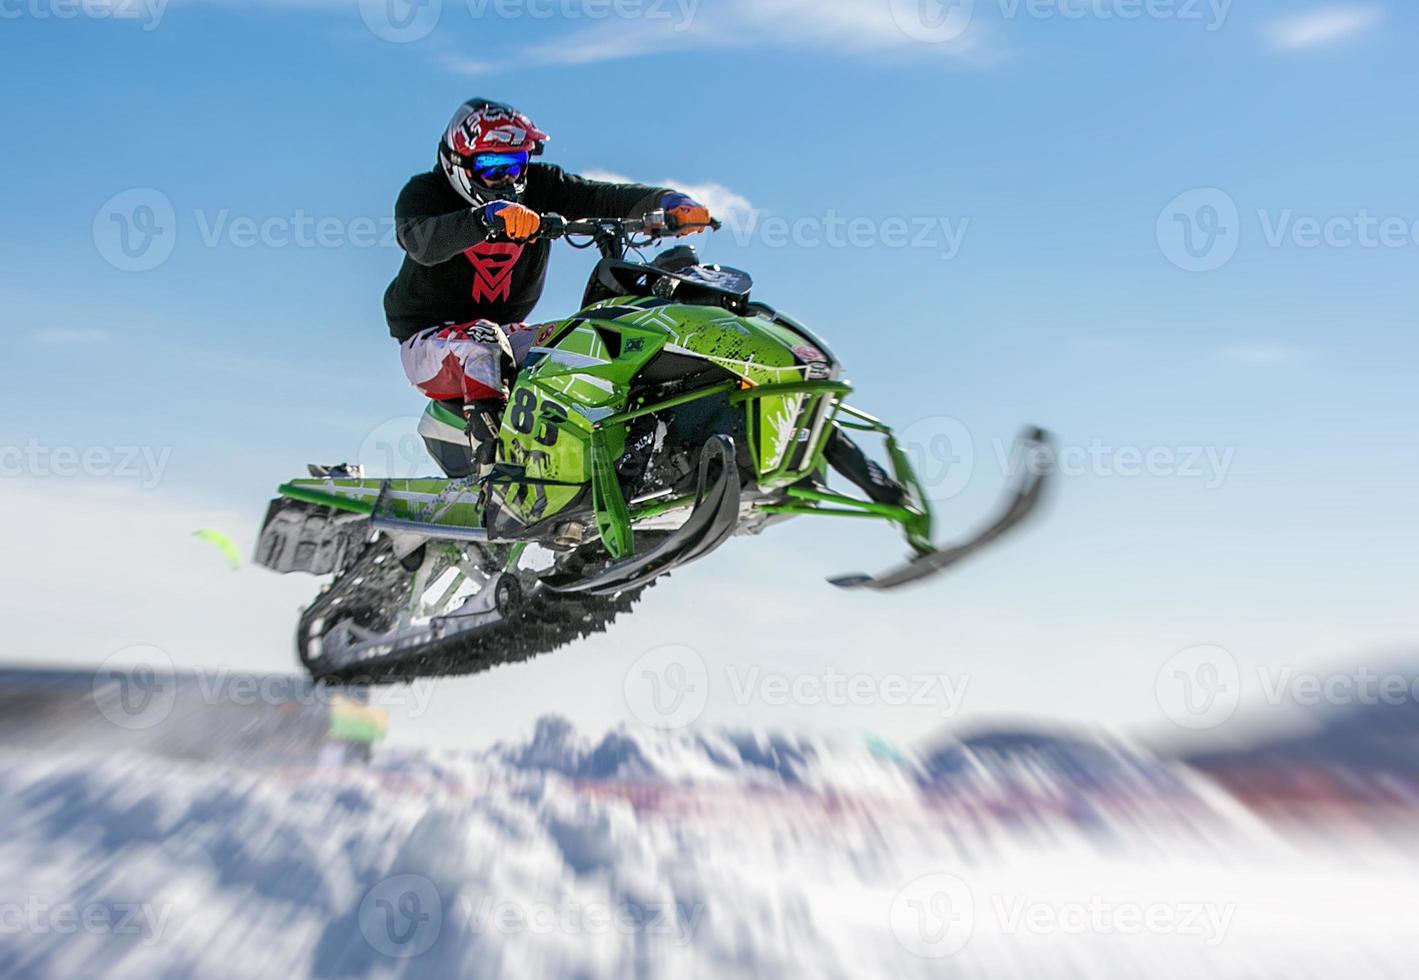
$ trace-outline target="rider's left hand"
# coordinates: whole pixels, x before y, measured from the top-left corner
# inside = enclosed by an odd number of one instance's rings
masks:
[[[671,192],[664,195],[661,200],[661,207],[665,210],[671,229],[678,229],[677,237],[704,231],[709,225],[711,218],[708,208],[684,194],[677,192]]]

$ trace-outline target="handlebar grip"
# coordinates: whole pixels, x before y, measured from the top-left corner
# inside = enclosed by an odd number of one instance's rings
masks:
[[[541,215],[541,225],[537,237],[545,239],[558,239],[564,237],[567,233],[569,223],[567,219],[558,214],[550,212]]]

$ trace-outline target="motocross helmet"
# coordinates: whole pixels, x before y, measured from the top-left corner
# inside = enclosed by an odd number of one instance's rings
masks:
[[[498,200],[518,201],[525,190],[530,158],[540,154],[548,137],[526,116],[511,106],[476,97],[463,103],[451,119],[439,148],[439,165],[455,190],[472,205],[478,206]]]

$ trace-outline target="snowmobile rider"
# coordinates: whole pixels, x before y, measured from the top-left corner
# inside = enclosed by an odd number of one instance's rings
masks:
[[[399,273],[383,296],[390,333],[400,342],[403,367],[410,382],[429,398],[460,406],[479,459],[454,459],[431,439],[426,442],[450,477],[462,477],[491,462],[508,393],[505,380],[524,362],[537,331],[524,322],[543,293],[551,244],[536,237],[544,213],[555,213],[569,219],[637,216],[663,209],[670,227],[682,235],[705,230],[712,218],[707,208],[687,195],[668,188],[587,179],[531,158],[540,155],[548,138],[526,115],[507,104],[476,98],[460,105],[440,141],[436,168],[410,178],[395,206],[397,237],[406,254]],[[904,491],[839,431],[829,446],[828,458],[834,467],[880,502],[900,503]]]
[[[551,242],[535,239],[545,212],[569,218],[632,217],[663,208],[670,223],[684,234],[703,230],[710,222],[709,210],[688,196],[666,188],[584,179],[551,164],[533,161],[549,138],[524,114],[509,105],[474,98],[459,106],[441,139],[436,169],[412,177],[399,196],[395,210],[397,237],[406,254],[399,272],[383,300],[391,334],[400,341],[403,366],[410,381],[431,399],[460,405],[477,445],[492,449],[507,396],[506,371],[522,365],[536,331],[522,322],[539,300],[545,284]]]

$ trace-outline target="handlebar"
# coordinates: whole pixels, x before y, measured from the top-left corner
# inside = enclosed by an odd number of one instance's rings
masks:
[[[536,238],[550,240],[585,236],[590,241],[574,247],[588,247],[593,244],[614,243],[625,245],[649,244],[662,238],[675,235],[688,229],[705,228],[718,231],[723,225],[716,218],[704,225],[672,225],[663,210],[655,210],[637,218],[594,218],[570,220],[554,213],[544,214]]]
[[[554,213],[542,214],[539,228],[533,240],[550,240],[564,239],[572,248],[583,249],[596,247],[605,258],[623,258],[628,251],[652,245],[664,238],[697,229],[719,230],[723,223],[713,218],[707,224],[671,224],[664,210],[655,210],[635,218],[595,218],[571,220]],[[501,236],[489,235],[488,241],[503,240]]]

